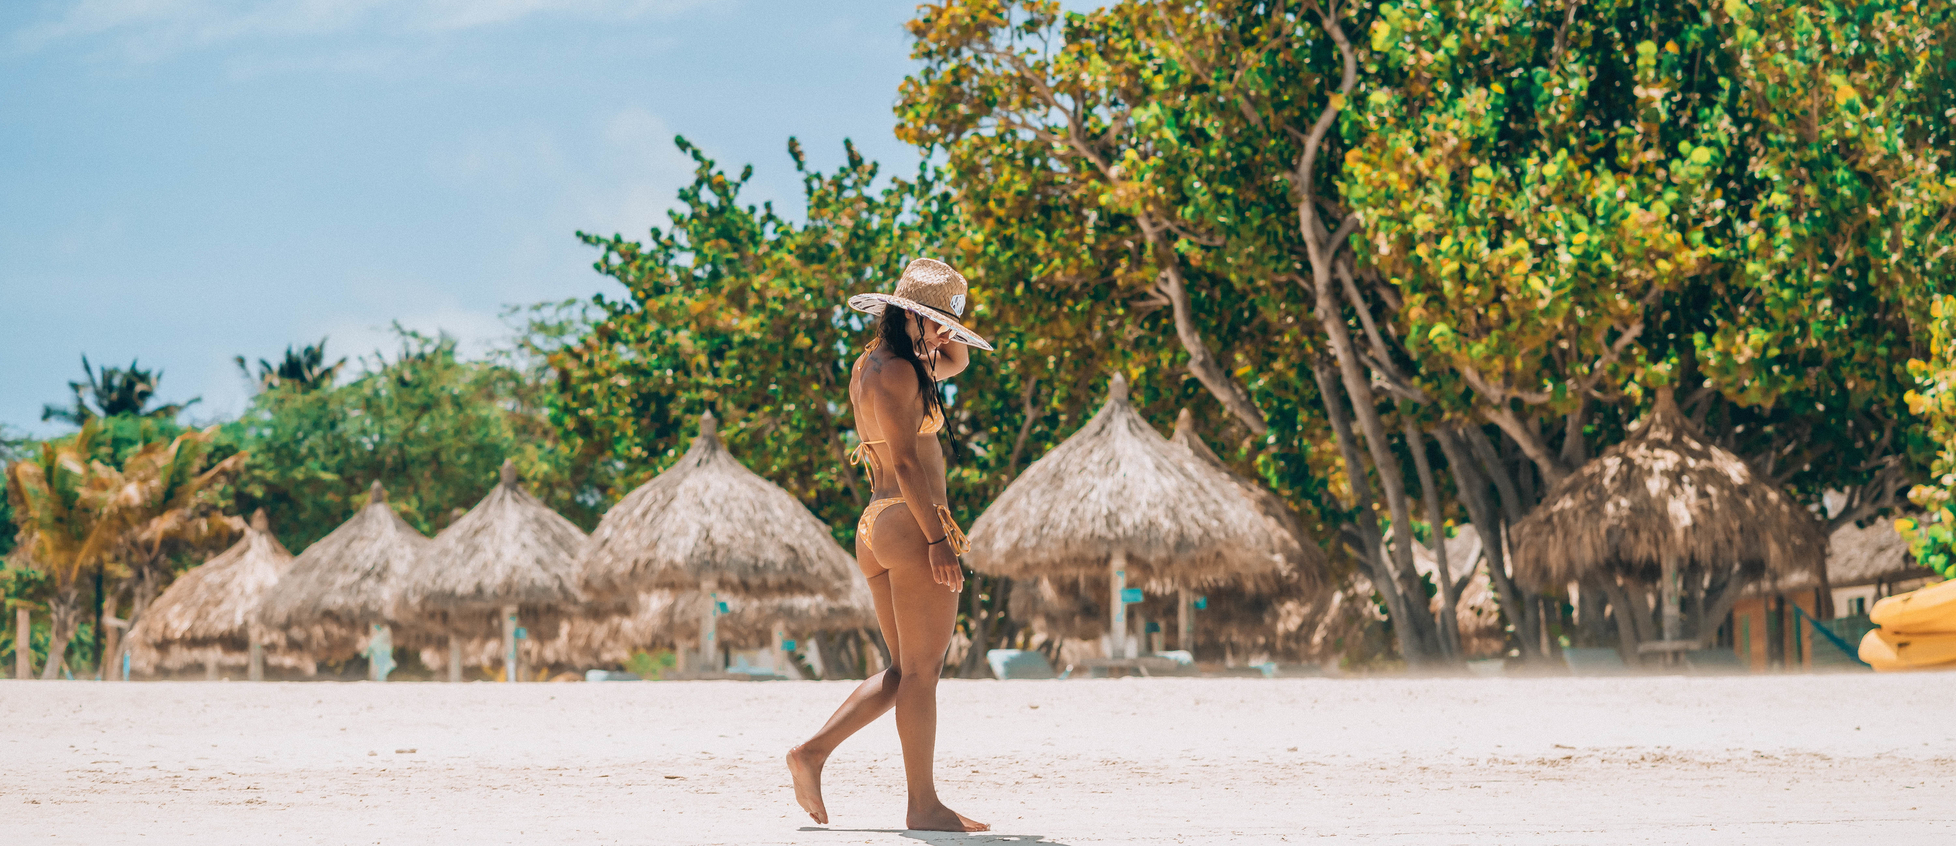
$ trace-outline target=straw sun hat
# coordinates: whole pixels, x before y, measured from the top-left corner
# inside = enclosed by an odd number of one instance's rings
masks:
[[[865,293],[852,296],[848,301],[849,307],[873,315],[881,315],[886,305],[893,305],[929,319],[950,330],[954,338],[961,343],[988,351],[994,349],[987,341],[961,324],[958,320],[966,306],[968,286],[964,277],[946,263],[935,259],[919,258],[908,263],[897,283],[893,294]]]

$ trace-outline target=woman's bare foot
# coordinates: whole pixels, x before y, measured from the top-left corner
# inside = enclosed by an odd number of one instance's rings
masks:
[[[821,794],[820,779],[826,756],[819,756],[797,744],[786,756],[787,765],[791,773],[796,800],[817,824],[828,824],[828,818]]]
[[[940,804],[933,809],[921,812],[911,812],[906,815],[906,828],[913,830],[965,832],[981,832],[990,830],[988,825],[968,819]]]

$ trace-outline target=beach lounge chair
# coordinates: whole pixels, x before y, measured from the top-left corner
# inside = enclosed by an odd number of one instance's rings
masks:
[[[1583,648],[1565,647],[1561,651],[1572,676],[1609,676],[1630,674],[1632,670],[1623,660],[1621,654],[1615,648]]]
[[[1042,653],[1028,650],[994,649],[987,652],[986,657],[995,677],[1002,680],[1027,679],[1052,679],[1056,677],[1053,667]]]

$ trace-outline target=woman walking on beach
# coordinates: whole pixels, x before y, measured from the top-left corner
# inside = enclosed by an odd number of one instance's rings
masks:
[[[819,788],[824,761],[841,742],[894,707],[908,789],[907,829],[980,832],[989,828],[953,812],[937,797],[933,776],[937,681],[953,630],[964,575],[957,556],[965,551],[965,540],[948,507],[945,463],[936,435],[946,424],[936,381],[954,376],[968,367],[970,346],[990,351],[991,345],[958,322],[966,305],[967,281],[945,262],[918,258],[906,267],[893,294],[858,294],[849,300],[850,307],[877,316],[878,337],[853,365],[849,391],[861,444],[850,459],[868,464],[873,496],[858,523],[856,558],[871,590],[880,627],[890,652],[891,666],[865,680],[812,738],[789,751],[787,759],[799,805],[820,825],[829,821]]]

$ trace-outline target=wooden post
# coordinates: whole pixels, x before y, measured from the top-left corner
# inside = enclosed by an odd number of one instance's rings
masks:
[[[217,654],[214,651],[205,657],[205,681],[218,681],[220,677]]]
[[[263,645],[256,627],[251,625],[248,629],[248,681],[259,682],[264,681],[264,660]]]
[[[463,665],[461,652],[463,639],[459,634],[453,632],[448,636],[447,649],[448,681],[452,683],[460,683],[462,679]]]
[[[1150,638],[1147,629],[1147,618],[1142,607],[1137,606],[1133,616],[1134,618],[1132,625],[1135,633],[1135,656],[1151,654]]]
[[[787,640],[784,627],[777,622],[772,631],[774,655],[774,668],[779,675],[789,678],[795,678],[799,675],[793,670],[794,664],[785,645]]]
[[[718,608],[717,579],[709,578],[702,583],[702,590],[707,600],[706,607],[702,619],[700,642],[701,672],[719,672],[725,669],[720,659],[719,643],[717,639],[717,622]]]
[[[1127,615],[1123,596],[1126,585],[1126,556],[1123,550],[1115,553],[1110,562],[1111,608],[1111,618],[1108,638],[1110,658],[1122,658],[1133,657],[1128,648]]]
[[[1186,588],[1179,590],[1178,613],[1178,633],[1177,648],[1189,652],[1193,657],[1193,600],[1191,592]]]
[[[1682,639],[1680,605],[1680,576],[1677,559],[1674,555],[1665,555],[1661,563],[1661,592],[1662,596],[1661,629],[1662,640],[1674,642]]]
[[[15,655],[15,679],[25,680],[33,678],[31,643],[31,611],[25,607],[16,607]]]
[[[518,679],[518,658],[515,631],[517,624],[517,607],[507,604],[503,609],[503,623],[502,632],[506,682],[515,683]]]

